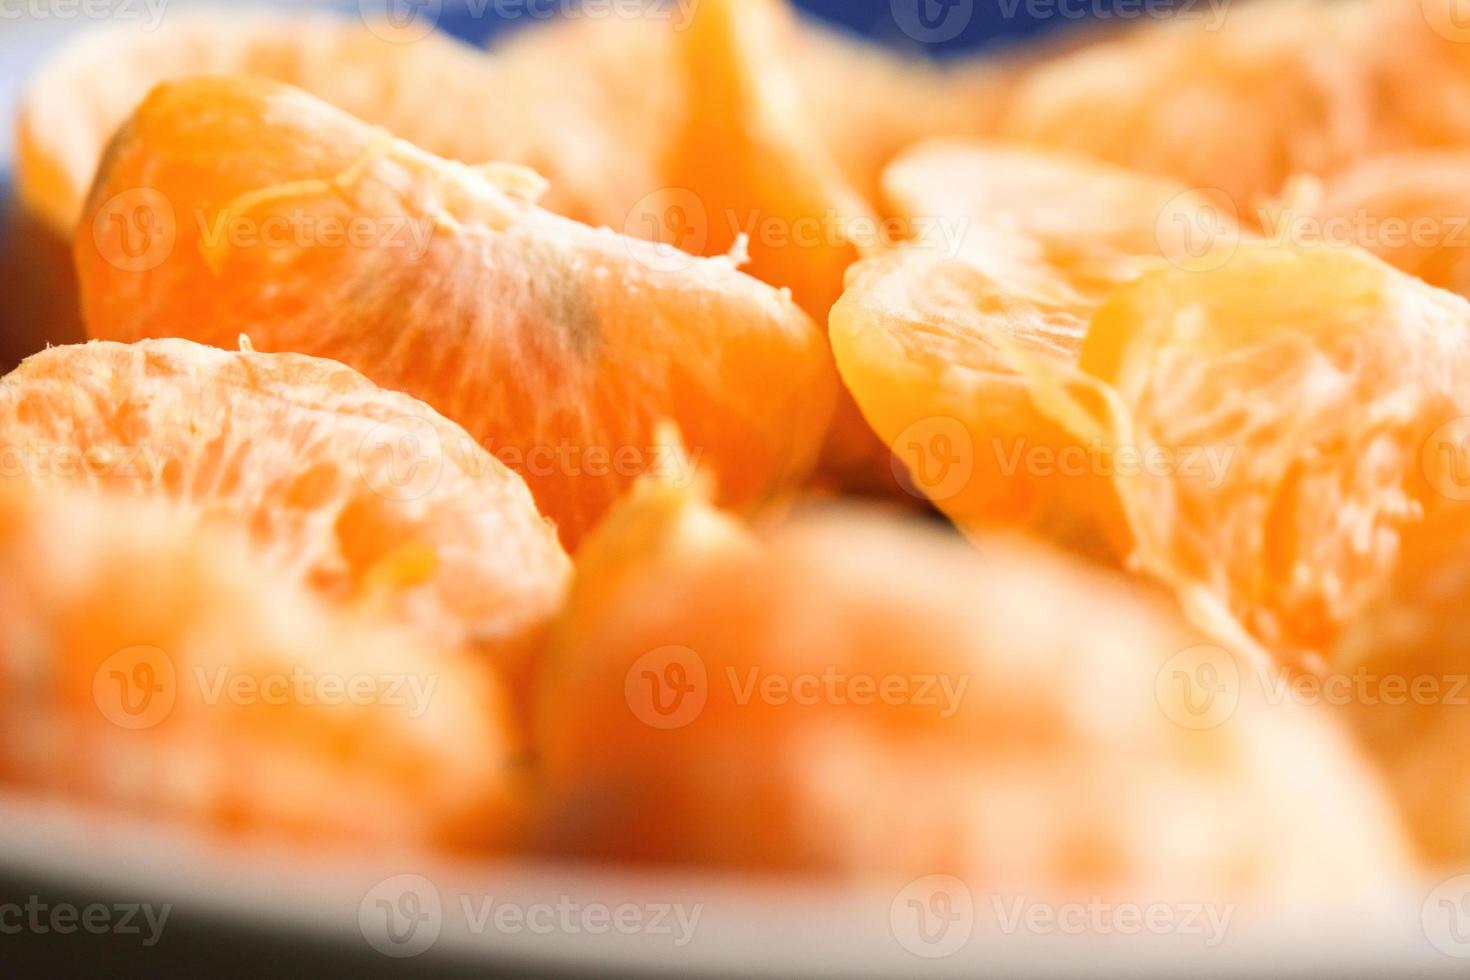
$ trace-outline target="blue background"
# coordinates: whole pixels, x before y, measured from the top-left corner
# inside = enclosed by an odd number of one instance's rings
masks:
[[[1030,37],[1047,30],[1081,23],[1082,15],[1095,9],[1109,10],[1117,0],[972,0],[973,8],[965,27],[958,37],[943,43],[921,45],[904,36],[896,24],[893,14],[893,0],[797,0],[796,5],[813,15],[866,37],[939,55],[969,51],[993,43],[1003,43]],[[468,5],[445,0],[439,23],[441,28],[478,44],[516,22],[473,15],[470,11],[487,9],[484,4]],[[1152,5],[1160,9],[1175,0],[1153,0]]]

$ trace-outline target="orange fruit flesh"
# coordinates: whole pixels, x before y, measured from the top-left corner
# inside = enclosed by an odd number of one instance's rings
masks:
[[[1190,729],[1169,720],[1184,710],[1167,687],[1155,702],[1156,678],[1172,655],[1198,641],[1116,579],[1029,546],[990,537],[981,552],[930,529],[871,512],[810,513],[755,535],[688,494],[646,487],[618,507],[588,541],[545,677],[541,719],[545,792],[536,822],[542,846],[557,854],[613,860],[866,875],[956,874],[978,889],[1030,888],[1049,895],[1161,896],[1189,889],[1255,896],[1363,894],[1397,875],[1402,850],[1392,814],[1362,766],[1322,718],[1266,703],[1248,682],[1229,722]]]
[[[1024,524],[1098,556],[1126,553],[1129,535],[1109,485],[1110,466],[1096,445],[1049,416],[1039,402],[1071,382],[1092,310],[1117,286],[1169,260],[1185,263],[1203,260],[1212,237],[1228,244],[1240,235],[1227,209],[1176,184],[1072,159],[977,144],[938,142],[919,147],[892,164],[885,178],[891,208],[912,220],[917,239],[856,268],[831,318],[831,336],[840,371],[871,424],[907,466],[915,485],[963,527]]]
[[[95,337],[126,340],[175,333],[224,346],[245,333],[259,350],[288,349],[341,359],[384,386],[414,394],[462,425],[478,443],[522,474],[569,548],[625,486],[643,471],[708,467],[730,506],[749,507],[796,487],[814,464],[831,409],[835,381],[825,339],[791,301],[719,260],[677,261],[655,246],[555,217],[523,199],[538,187],[533,174],[506,167],[468,168],[437,159],[287,86],[257,80],[200,79],[160,86],[118,135],[103,166],[75,248],[88,330]],[[131,191],[148,188],[149,213],[168,216],[158,237],[139,239],[117,215],[139,216]],[[654,436],[664,420],[677,425],[694,459],[667,459]],[[140,267],[128,255],[141,241],[155,244]]]
[[[238,74],[264,77],[294,84],[343,109],[409,138],[441,155],[474,164],[496,158],[493,126],[464,126],[461,114],[475,104],[492,120],[498,101],[483,98],[495,80],[492,63],[476,51],[437,33],[411,43],[396,42],[388,28],[323,13],[254,12],[192,13],[166,18],[156,31],[140,32],[126,25],[85,33],[60,50],[29,84],[18,115],[16,178],[22,202],[58,235],[69,239],[83,214],[85,199],[107,140],[155,85],[166,80],[201,74]]]
[[[1288,187],[1266,232],[1270,238],[1308,246],[1358,245],[1387,262],[1435,286],[1470,296],[1470,215],[1463,175],[1470,166],[1470,152],[1459,150],[1426,150],[1372,158],[1321,180],[1305,178]]]
[[[246,530],[286,578],[335,603],[379,608],[409,623],[441,646],[478,648],[514,677],[524,680],[540,652],[546,624],[561,602],[570,564],[549,524],[539,515],[523,481],[475,445],[461,429],[410,397],[383,390],[339,363],[299,355],[226,352],[179,340],[150,340],[131,345],[101,342],[49,349],[0,380],[0,450],[7,456],[7,476],[178,501],[202,521],[221,521]]]
[[[1457,380],[1470,365],[1470,303],[1403,275],[1357,249],[1294,250],[1247,244],[1217,271],[1159,271],[1123,288],[1093,316],[1080,366],[1115,392],[1120,418],[1117,439],[1157,462],[1116,481],[1134,536],[1136,565],[1178,588],[1188,606],[1218,626],[1238,621],[1262,644],[1289,662],[1320,663],[1342,629],[1384,585],[1397,562],[1401,540],[1418,524],[1440,474],[1420,457],[1428,437],[1467,410]]]
[[[1372,3],[1319,0],[1269,0],[1223,11],[1198,9],[1091,46],[1039,67],[1018,85],[1000,131],[1008,139],[1067,150],[1226,193],[1245,216],[1297,173],[1325,173],[1379,150],[1390,138],[1394,116],[1379,112],[1379,92],[1368,66],[1374,39]]]
[[[0,697],[8,722],[0,742],[0,775],[9,782],[163,817],[185,817],[220,830],[285,833],[324,847],[346,840],[479,848],[502,845],[517,834],[522,792],[513,780],[503,694],[484,664],[435,646],[381,618],[335,610],[282,579],[241,534],[218,523],[203,529],[180,508],[160,501],[10,483],[0,490]]]
[[[1470,608],[1470,565],[1465,558],[1470,540],[1470,513],[1462,479],[1456,495],[1429,503],[1423,526],[1407,537],[1398,570],[1367,611],[1347,627],[1336,645],[1331,665],[1353,695],[1347,714],[1357,735],[1379,763],[1410,823],[1425,858],[1441,866],[1460,865],[1470,853],[1470,827],[1465,811],[1470,802],[1470,771],[1466,765],[1465,745],[1470,737],[1465,710],[1470,647],[1466,610]]]

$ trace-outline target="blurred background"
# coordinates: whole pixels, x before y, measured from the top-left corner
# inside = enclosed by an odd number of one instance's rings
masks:
[[[797,0],[797,5],[812,16],[882,43],[939,58],[961,54],[1086,25],[1119,25],[1180,6],[1196,6],[1199,0]],[[20,84],[57,38],[107,19],[150,18],[210,4],[237,7],[270,3],[215,0],[0,0],[0,106],[6,121],[0,128],[0,173],[8,168],[11,143],[11,111]],[[543,20],[573,0],[277,0],[278,5],[336,7],[351,12],[435,17],[441,29],[479,45],[500,33]]]

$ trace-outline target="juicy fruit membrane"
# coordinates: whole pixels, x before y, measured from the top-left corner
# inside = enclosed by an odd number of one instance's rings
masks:
[[[380,24],[283,12],[170,18],[155,32],[135,37],[116,30],[87,35],[50,62],[29,88],[20,135],[22,196],[56,234],[70,236],[105,141],[154,84],[195,74],[249,74],[289,82],[438,155],[473,164],[494,160],[531,166],[550,180],[540,204],[556,214],[705,256],[725,255],[746,235],[752,275],[789,289],[815,319],[824,320],[860,247],[883,245],[869,200],[883,164],[910,141],[931,134],[976,132],[993,124],[1008,71],[991,65],[943,69],[802,23],[779,2],[711,2],[678,9],[650,9],[642,16],[573,18],[515,33],[485,57],[434,34],[405,44]],[[892,488],[888,455],[843,392],[823,469],[839,483],[867,489]],[[78,318],[57,313],[15,322],[19,354],[82,337],[81,327],[36,335],[31,325]],[[648,84],[650,75],[686,80],[688,84]],[[65,282],[53,291],[64,300],[76,287]],[[487,100],[486,91],[512,94]]]
[[[1165,459],[1169,465],[1145,467],[1116,482],[1133,530],[1136,566],[1177,587],[1188,606],[1216,624],[1238,621],[1264,646],[1289,661],[1315,661],[1382,587],[1397,564],[1402,538],[1417,526],[1442,477],[1441,463],[1422,452],[1431,434],[1470,409],[1461,380],[1470,365],[1470,303],[1406,276],[1354,248],[1291,250],[1248,244],[1214,272],[1161,271],[1120,290],[1092,319],[1080,366],[1115,392],[1114,439],[1144,456]],[[1203,469],[1186,461],[1213,455],[1225,465]]]
[[[997,524],[1030,526],[1091,553],[1125,553],[1129,535],[1109,484],[1107,460],[1041,407],[1050,387],[1070,384],[1093,310],[1117,287],[1154,267],[1217,261],[1212,250],[1235,244],[1240,234],[1226,207],[1181,185],[1068,158],[971,143],[935,142],[916,148],[889,167],[884,183],[892,210],[917,220],[944,216],[956,242],[926,236],[862,264],[850,273],[847,292],[831,313],[831,337],[841,374],[870,422],[908,468],[913,484],[965,528]]]
[[[483,93],[496,90],[497,76],[481,53],[436,34],[405,44],[384,24],[366,25],[361,21],[321,13],[171,13],[150,31],[125,23],[83,33],[60,49],[29,81],[17,114],[15,184],[20,206],[15,236],[18,286],[27,308],[7,307],[0,325],[0,369],[50,345],[84,340],[69,246],[106,142],[156,83],[201,73],[239,73],[274,78],[304,87],[338,106],[406,136],[444,156],[476,163],[495,158],[502,132],[521,130],[520,100],[487,100]],[[478,126],[463,125],[469,113],[482,121]]]
[[[655,246],[552,216],[524,199],[540,185],[532,173],[497,165],[474,169],[440,160],[284,85],[249,79],[198,79],[159,86],[120,133],[103,167],[75,247],[88,331],[96,337],[126,340],[173,334],[226,346],[243,332],[259,350],[289,349],[343,360],[383,386],[414,394],[463,426],[477,442],[522,474],[569,548],[634,477],[649,470],[684,473],[696,462],[718,480],[723,502],[744,509],[798,486],[813,466],[830,416],[835,378],[825,341],[812,322],[787,298],[719,260],[692,260],[672,268]],[[669,459],[654,437],[663,422],[673,421],[690,447],[690,459]],[[144,235],[128,224],[146,219]]]
[[[813,512],[761,533],[748,532],[689,493],[644,487],[616,509],[588,541],[546,676],[541,717],[545,796],[536,824],[555,853],[628,861],[710,864],[747,869],[893,875],[955,874],[985,892],[1025,887],[1033,895],[1325,897],[1370,893],[1400,874],[1403,845],[1380,789],[1325,719],[1287,705],[1267,706],[1247,664],[1211,647],[1243,680],[1233,713],[1195,726],[1167,668],[1199,640],[1115,577],[1021,543],[989,538],[981,551],[932,528],[868,511]]]
[[[384,619],[332,609],[281,577],[244,537],[219,524],[203,528],[180,508],[161,501],[11,483],[0,489],[0,698],[8,721],[0,745],[0,776],[11,782],[154,814],[188,817],[220,829],[285,831],[324,846],[346,838],[478,848],[502,843],[515,833],[522,792],[514,781],[502,692],[485,664],[428,642]]]
[[[1408,538],[1398,572],[1365,614],[1347,628],[1332,659],[1334,670],[1358,683],[1348,712],[1356,733],[1382,766],[1426,858],[1445,866],[1459,866],[1470,853],[1470,827],[1465,811],[1470,802],[1470,776],[1466,748],[1470,741],[1470,721],[1465,708],[1470,676],[1470,560],[1470,507],[1462,478],[1458,498],[1445,498],[1429,507],[1423,527]]]
[[[1309,245],[1355,244],[1432,285],[1470,296],[1470,198],[1463,175],[1470,169],[1470,152],[1459,150],[1428,150],[1378,157],[1322,179],[1303,177],[1289,186],[1274,211],[1274,223],[1265,229],[1270,238]]]
[[[814,318],[824,318],[842,291],[844,273],[859,257],[864,240],[854,221],[877,225],[869,205],[855,191],[805,115],[799,79],[782,55],[792,46],[795,23],[775,0],[703,0],[688,30],[681,37],[679,53],[684,74],[698,80],[699,102],[682,122],[665,167],[670,189],[648,198],[644,225],[659,228],[661,241],[713,255],[739,248],[749,257],[749,271],[762,280],[786,288]],[[844,484],[889,486],[888,453],[865,423],[845,390],[840,391],[822,468]],[[868,232],[867,247],[882,245]]]
[[[343,109],[410,139],[438,154],[474,164],[497,158],[494,126],[464,126],[463,113],[478,106],[477,115],[494,120],[498,101],[484,98],[495,80],[492,63],[478,52],[437,33],[411,43],[396,42],[387,27],[325,14],[216,12],[167,17],[154,32],[123,25],[83,34],[53,56],[30,82],[18,116],[17,188],[23,204],[41,217],[55,234],[69,239],[82,216],[86,196],[107,140],[155,85],[166,80],[202,74],[249,74],[294,84]]]
[[[546,625],[559,606],[571,566],[550,525],[540,516],[522,480],[474,444],[462,430],[415,399],[379,388],[340,363],[299,355],[222,351],[181,340],[148,340],[129,345],[101,342],[52,349],[34,356],[0,382],[0,447],[9,462],[6,476],[177,501],[199,520],[244,528],[281,576],[334,603],[381,609],[445,647],[474,647],[519,678],[529,671],[540,651]]]
[[[1379,92],[1367,67],[1374,38],[1374,4],[1357,0],[1270,0],[1208,11],[1202,8],[1086,48],[1036,69],[1017,86],[1000,132],[1007,138],[1084,153],[1111,162],[1177,178],[1194,186],[1222,189],[1246,215],[1263,196],[1275,194],[1295,173],[1326,173],[1373,152],[1390,139],[1393,115],[1379,112]]]

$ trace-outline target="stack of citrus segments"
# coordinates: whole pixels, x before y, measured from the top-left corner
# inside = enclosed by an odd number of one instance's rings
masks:
[[[1255,913],[1376,895],[1470,860],[1470,301],[1470,38],[1449,0],[1260,0],[981,61],[929,63],[813,27],[776,0],[704,0],[625,16],[542,23],[484,52],[403,25],[289,12],[168,17],[156,32],[114,27],[80,37],[33,77],[18,119],[17,184],[45,308],[8,327],[4,348],[26,356],[0,383],[0,779],[18,787],[235,833],[407,844],[467,853],[878,878],[950,875],[990,894],[1227,900]]]

